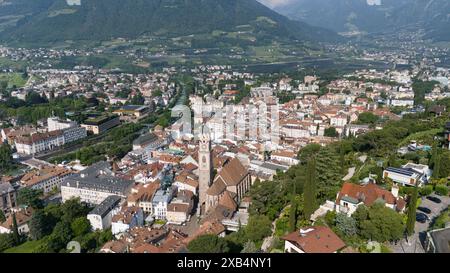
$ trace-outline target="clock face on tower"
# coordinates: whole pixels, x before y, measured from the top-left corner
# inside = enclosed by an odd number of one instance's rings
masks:
[[[202,150],[207,150],[207,146],[204,144],[201,146]]]

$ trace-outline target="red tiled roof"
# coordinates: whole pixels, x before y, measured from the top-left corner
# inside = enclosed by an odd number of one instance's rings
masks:
[[[310,227],[303,229],[308,232],[302,234],[298,231],[289,234],[281,238],[292,243],[302,250],[307,253],[333,253],[339,250],[344,248],[346,245],[330,228],[322,226],[316,226],[314,227]]]

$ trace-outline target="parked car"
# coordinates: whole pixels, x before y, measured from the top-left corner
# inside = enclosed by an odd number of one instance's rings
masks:
[[[436,197],[431,196],[427,196],[426,198],[431,201],[435,203],[439,203],[438,204],[442,202],[441,199],[440,199]]]
[[[429,220],[428,216],[423,213],[416,213],[416,221],[420,223],[426,223],[427,220]]]
[[[431,213],[431,210],[429,208],[423,207],[419,207],[416,209],[424,213],[429,214]]]

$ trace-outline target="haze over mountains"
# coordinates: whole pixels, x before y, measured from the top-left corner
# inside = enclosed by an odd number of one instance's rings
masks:
[[[332,39],[337,39],[338,35],[331,31],[288,19],[254,0],[104,0],[0,0],[0,39],[7,41],[42,42],[47,42],[67,40],[108,40],[114,38],[134,38],[144,35],[156,35],[173,37],[194,34],[209,34],[215,31],[252,31],[258,38],[273,39],[279,38],[316,41]]]
[[[450,0],[259,0],[272,7],[277,11],[293,19],[301,20],[313,25],[331,29],[337,32],[350,32],[354,34],[396,31],[399,29],[404,29],[409,27],[414,30],[423,30],[425,33],[425,38],[429,38],[437,41],[450,41]]]

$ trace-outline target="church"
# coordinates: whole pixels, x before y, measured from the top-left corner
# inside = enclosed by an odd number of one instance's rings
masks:
[[[199,211],[200,215],[205,215],[211,212],[220,204],[232,209],[232,208],[236,209],[242,199],[251,187],[251,177],[248,170],[237,158],[229,159],[217,170],[217,173],[213,179],[213,167],[211,153],[211,142],[209,137],[206,133],[200,137],[199,146]]]

